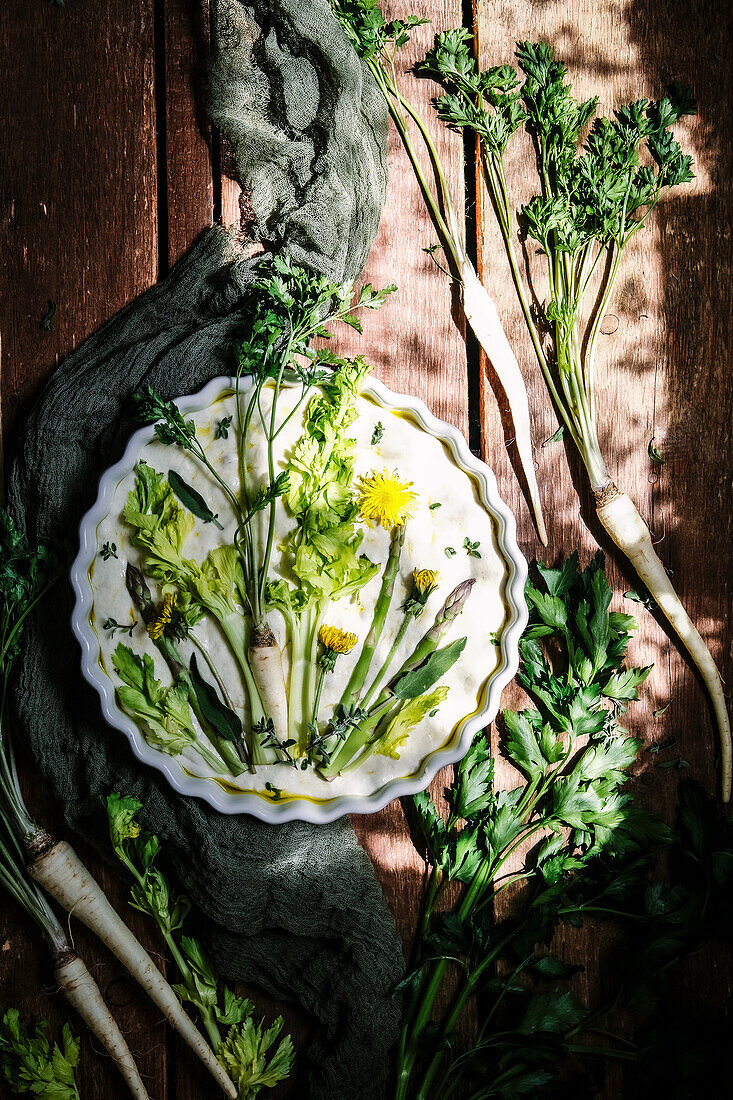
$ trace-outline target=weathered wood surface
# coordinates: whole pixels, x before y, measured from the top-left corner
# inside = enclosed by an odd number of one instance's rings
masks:
[[[204,118],[204,75],[209,26],[208,0],[70,0],[60,9],[41,0],[7,0],[0,12],[0,50],[8,87],[0,145],[0,332],[2,424],[11,445],[29,403],[58,362],[113,313],[164,274],[215,216],[233,225],[239,216],[238,189],[221,174],[222,156]],[[699,167],[696,184],[665,204],[627,262],[612,312],[618,323],[600,348],[602,442],[616,472],[650,523],[683,599],[731,682],[731,385],[730,103],[731,52],[724,7],[711,0],[688,6],[677,0],[505,0],[500,4],[476,0],[475,21],[483,64],[510,60],[515,39],[546,37],[566,59],[579,92],[600,92],[606,111],[629,97],[658,95],[672,77],[692,83],[701,113],[686,128]],[[421,396],[435,412],[467,432],[497,473],[501,493],[518,516],[521,547],[531,559],[540,549],[512,469],[512,447],[494,399],[489,371],[465,347],[451,312],[450,287],[423,251],[434,239],[403,152],[394,133],[390,138],[390,189],[379,234],[365,274],[377,284],[396,281],[401,293],[367,323],[364,347],[385,383]],[[542,494],[550,536],[549,559],[578,545],[588,557],[601,537],[578,463],[562,444],[539,445],[556,427],[509,284],[499,239],[480,189],[468,218],[484,277],[499,306],[528,378]],[[677,736],[675,749],[711,791],[716,785],[711,721],[697,679],[654,621],[646,613],[632,655],[636,663],[656,662],[644,701],[634,711],[632,729],[651,741]],[[75,924],[75,936],[127,1034],[153,1097],[187,1100],[208,1094],[208,1082],[107,954]],[[422,874],[397,803],[355,824],[407,943],[412,932]],[[64,1012],[50,989],[50,972],[34,934],[3,901],[0,905],[0,1003],[16,1004],[25,1016],[48,1017],[55,1031]],[[707,952],[685,968],[687,1003],[711,997],[721,1008],[730,991],[731,971]],[[91,1053],[87,1039],[79,1077],[83,1096],[119,1095],[120,1084],[108,1060]],[[637,782],[648,805],[670,815],[678,772],[653,768],[649,757]],[[456,200],[475,194],[470,165],[464,174],[462,142],[435,126]],[[587,964],[578,986],[593,994],[607,943],[572,933],[561,948]],[[419,6],[438,29],[458,24],[471,13],[459,0],[432,0]],[[511,156],[510,180],[518,203],[527,197],[529,153],[518,148]],[[410,97],[429,115],[430,83],[404,76]],[[48,799],[28,771],[26,789],[38,814],[49,814]],[[124,907],[124,887],[89,857],[115,903]],[[430,28],[419,28],[404,60],[409,64],[431,41]],[[652,435],[668,461],[656,478],[646,453]],[[153,953],[160,948],[145,921],[127,910],[137,932]],[[38,328],[50,298],[59,306],[52,332]],[[634,585],[610,559],[617,593]],[[411,8],[400,0],[389,5],[391,15],[405,15]],[[289,1021],[301,1037],[306,1025],[292,1014]],[[261,1010],[271,1013],[274,1003],[259,997]],[[606,1095],[623,1095],[613,1079]]]
[[[597,359],[599,435],[611,476],[631,495],[650,527],[661,559],[672,574],[677,591],[711,649],[726,682],[731,684],[731,633],[733,502],[731,471],[733,388],[731,377],[731,242],[726,230],[731,211],[729,114],[731,59],[722,12],[712,3],[693,8],[668,0],[542,3],[497,5],[477,0],[478,45],[482,67],[511,62],[517,39],[547,40],[566,63],[576,94],[583,99],[600,93],[603,114],[642,96],[657,100],[675,78],[689,84],[699,102],[699,115],[679,127],[696,162],[697,179],[661,204],[647,228],[632,241],[599,343]],[[495,299],[525,373],[533,415],[539,478],[550,543],[541,556],[550,561],[577,546],[587,560],[599,545],[605,550],[617,597],[636,586],[596,518],[585,472],[570,443],[541,444],[555,432],[557,425],[509,277],[501,240],[487,197],[478,186],[481,205],[479,255],[484,281]],[[656,757],[643,751],[633,787],[644,804],[673,822],[680,771],[657,765],[680,758],[711,793],[717,789],[717,737],[699,681],[659,625],[640,605],[619,599],[617,604],[637,616],[641,628],[629,651],[632,664],[655,666],[638,702],[630,710],[628,728],[648,745],[676,738],[674,745]],[[488,370],[481,369],[482,443],[485,459],[495,468],[503,492],[518,518],[520,543],[529,559],[541,551],[509,460]],[[731,1010],[732,963],[705,956],[685,966],[675,985],[683,1003]],[[565,932],[560,953],[586,967],[574,982],[579,995],[593,997],[611,956],[611,933],[603,926]],[[530,140],[512,143],[507,157],[509,190],[516,208],[537,193]],[[538,297],[545,295],[541,257],[529,255]],[[654,466],[647,452],[652,437],[666,461]],[[621,1095],[619,1081],[611,1075],[608,1095]],[[521,694],[516,687],[505,698],[519,703]]]

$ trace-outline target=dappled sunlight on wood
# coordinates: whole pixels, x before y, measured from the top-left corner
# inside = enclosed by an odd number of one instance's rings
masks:
[[[336,349],[362,354],[377,367],[377,376],[394,390],[411,394],[425,400],[434,414],[467,431],[467,403],[466,354],[462,335],[452,318],[451,282],[423,250],[437,241],[408,159],[393,125],[389,128],[389,184],[379,232],[361,280],[380,286],[395,283],[399,289],[378,314],[364,317],[364,338],[360,341],[354,333],[339,334],[333,345]],[[452,14],[433,14],[433,25],[415,28],[410,43],[399,56],[400,87],[419,112],[432,123],[430,98],[438,89],[430,82],[417,78],[407,70],[426,52],[436,31],[455,25],[460,19],[458,4]],[[463,146],[461,137],[435,125],[431,128],[446,168],[459,217],[463,206]],[[404,4],[384,5],[394,15],[404,15]]]

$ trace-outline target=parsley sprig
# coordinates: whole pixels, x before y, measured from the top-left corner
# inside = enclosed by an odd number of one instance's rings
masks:
[[[5,1011],[0,1018],[0,1079],[16,1094],[31,1094],[51,1100],[80,1100],[75,1078],[75,1070],[79,1061],[79,1040],[72,1033],[68,1024],[64,1025],[60,1044],[50,1042],[47,1035],[47,1025],[45,1021],[37,1024],[32,1031],[21,1022],[18,1011],[11,1008]]]
[[[478,136],[483,173],[503,238],[516,291],[541,369],[557,408],[582,457],[594,486],[602,486],[609,480],[595,429],[594,363],[597,339],[617,280],[623,252],[668,190],[693,180],[692,158],[682,151],[670,128],[682,117],[697,112],[691,92],[676,82],[659,102],[643,98],[619,108],[612,118],[597,118],[583,144],[583,137],[598,107],[598,98],[576,101],[566,80],[567,72],[546,43],[518,42],[516,57],[525,83],[511,64],[480,70],[473,54],[473,36],[463,28],[440,33],[419,68],[443,86],[444,94],[435,101],[438,115],[451,129],[471,131]],[[514,245],[515,223],[503,157],[510,139],[525,128],[535,146],[540,192],[520,213],[525,233],[538,242],[546,258],[550,295],[539,324],[526,291]],[[545,350],[543,333],[550,332],[553,346]]]
[[[458,768],[445,817],[425,791],[412,799],[430,870],[414,970],[408,980],[411,995],[400,1040],[398,1098],[432,1096],[443,1073],[458,1020],[469,1000],[490,986],[497,960],[518,947],[515,932],[495,927],[490,916],[493,899],[510,884],[525,883],[534,898],[557,899],[572,879],[593,875],[605,861],[628,861],[666,837],[666,829],[639,810],[624,785],[641,745],[618,722],[650,670],[623,666],[634,621],[630,615],[610,611],[611,591],[600,554],[581,572],[576,553],[558,570],[539,565],[536,583],[528,584],[529,623],[522,640],[520,682],[537,706],[503,714],[503,753],[521,775],[521,783],[509,790],[494,790],[494,763],[486,737],[479,735]],[[460,962],[461,980],[452,1008],[437,1030],[431,1016],[452,960]],[[450,882],[463,885],[463,895],[455,911],[445,916],[439,905]],[[567,1023],[577,1021],[568,1001],[561,1001],[551,1009]],[[432,1052],[427,1065],[419,1065],[426,1048]],[[521,856],[532,843],[532,858]]]
[[[180,982],[173,987],[181,1000],[192,1005],[199,1013],[213,1050],[237,1087],[239,1100],[254,1100],[262,1088],[273,1087],[288,1076],[293,1062],[293,1046],[289,1036],[284,1036],[275,1048],[275,1042],[284,1026],[281,1016],[268,1028],[254,1020],[254,1004],[248,999],[237,996],[228,986],[222,986],[212,963],[198,941],[182,933],[182,929],[191,906],[187,896],[176,893],[169,879],[156,863],[160,850],[158,837],[144,830],[136,818],[143,806],[136,799],[113,793],[106,799],[110,837],[114,852],[133,880],[129,904],[155,919],[180,976]]]

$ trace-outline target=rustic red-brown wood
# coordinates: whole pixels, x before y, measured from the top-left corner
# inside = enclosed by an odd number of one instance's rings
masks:
[[[5,126],[1,135],[0,330],[2,424],[10,445],[28,404],[60,359],[175,262],[217,213],[227,225],[239,220],[239,188],[220,174],[222,155],[205,121],[203,77],[209,30],[209,0],[67,0],[65,7],[8,0],[0,13],[1,68],[9,77]],[[730,236],[730,129],[725,106],[730,100],[731,55],[722,6],[711,0],[692,6],[673,0],[508,1],[500,6],[476,0],[474,17],[483,64],[510,60],[515,38],[548,38],[567,62],[579,93],[600,92],[605,110],[637,95],[655,96],[675,76],[693,84],[701,115],[685,127],[698,163],[698,182],[664,205],[628,260],[612,311],[619,324],[599,348],[601,437],[609,461],[653,528],[681,595],[731,682],[731,515]],[[521,545],[529,558],[540,551],[515,475],[509,434],[499,414],[488,370],[468,357],[452,312],[449,284],[422,249],[435,241],[403,151],[391,132],[389,192],[380,230],[365,276],[378,285],[396,281],[401,293],[367,321],[363,349],[385,383],[422,397],[435,412],[461,428],[480,423],[481,450],[498,475],[500,491],[518,516]],[[498,236],[480,187],[477,194],[478,261],[526,372],[535,427],[540,482],[550,537],[548,559],[579,545],[588,557],[601,537],[578,461],[560,443],[539,447],[556,426],[511,289]],[[652,741],[676,734],[676,749],[710,790],[715,789],[714,736],[699,683],[663,632],[644,611],[632,658],[656,666],[643,700],[632,715],[632,730]],[[76,924],[73,931],[134,1049],[153,1096],[195,1100],[211,1086],[111,958]],[[412,936],[423,872],[396,802],[379,814],[354,820],[360,840],[370,854],[406,945]],[[36,936],[4,901],[0,907],[0,1002],[18,1005],[25,1017],[47,1017],[56,1031],[64,1014],[57,997],[41,995],[51,979]],[[721,1006],[730,992],[731,969],[707,952],[684,970],[688,998],[714,997]],[[578,989],[593,996],[608,943],[602,934],[571,933],[560,947],[587,964]],[[108,1060],[91,1054],[87,1040],[79,1078],[82,1096],[119,1095],[120,1084]],[[465,185],[462,141],[436,125],[434,129],[459,209]],[[671,815],[678,773],[649,766],[642,794],[653,808]],[[437,28],[460,25],[468,10],[459,0],[431,0],[418,6]],[[531,156],[519,146],[508,157],[517,205],[529,195]],[[82,850],[118,908],[125,909],[125,887]],[[429,118],[431,85],[405,74],[405,91]],[[47,820],[49,801],[28,770],[25,784],[32,804]],[[402,66],[421,55],[434,32],[417,28]],[[656,480],[646,453],[652,435],[667,459]],[[160,948],[145,920],[127,914],[151,952]],[[612,575],[618,594],[634,585],[611,554]],[[51,333],[38,328],[50,298],[59,307]],[[301,1042],[307,1026],[291,1011],[286,1022]],[[282,1007],[257,995],[258,1007],[269,1014]],[[394,0],[388,13],[403,16],[411,6]],[[432,787],[438,793],[449,777],[442,773]],[[607,1095],[624,1094],[613,1079]]]
[[[511,63],[517,39],[546,40],[567,65],[575,93],[583,99],[599,93],[603,114],[639,97],[659,98],[674,78],[689,84],[699,102],[699,115],[678,128],[696,161],[697,181],[669,196],[628,251],[597,355],[600,442],[612,476],[633,498],[650,527],[679,594],[716,659],[724,680],[731,683],[731,602],[733,511],[730,458],[733,391],[731,372],[731,282],[719,273],[730,269],[731,247],[719,230],[730,221],[730,44],[722,8],[710,3],[690,7],[669,0],[595,4],[584,1],[498,5],[476,0],[475,18],[481,66]],[[636,585],[596,519],[585,473],[570,444],[547,443],[557,426],[512,285],[495,217],[479,180],[479,266],[522,365],[530,394],[538,474],[550,541],[547,550],[540,546],[511,468],[515,456],[507,445],[488,366],[481,362],[482,449],[518,519],[520,544],[526,555],[551,561],[577,546],[586,562],[600,545],[605,551],[618,605],[636,615],[641,627],[629,651],[632,663],[655,666],[638,703],[630,709],[628,727],[648,745],[676,737],[674,747],[658,757],[643,753],[634,787],[642,803],[673,822],[680,772],[653,764],[681,757],[710,793],[718,792],[717,739],[702,687],[674,644],[644,608],[621,597]],[[685,965],[676,985],[687,1011],[730,1008],[733,962],[707,953]],[[593,999],[607,974],[612,935],[607,927],[567,930],[558,943],[561,954],[586,966],[574,983],[579,994]],[[529,141],[511,142],[506,159],[510,193],[516,209],[536,193],[534,161]],[[541,259],[530,245],[530,266],[539,298],[546,294]],[[662,467],[652,465],[647,449],[652,437],[667,461]],[[624,1095],[616,1072],[610,1076],[606,1096]],[[506,705],[521,705],[521,692],[515,687],[505,694]]]
[[[28,405],[60,359],[158,276],[158,225],[156,191],[155,93],[152,1],[76,3],[63,8],[12,0],[0,11],[0,41],[6,105],[0,158],[2,299],[0,314],[3,427],[12,435]],[[167,1095],[167,1030],[162,1019],[109,953],[77,923],[73,927],[74,939],[115,1013],[153,1096]],[[18,1006],[25,1017],[48,1018],[55,1035],[68,1014],[54,990],[51,970],[39,937],[4,896],[0,908],[0,1003]],[[118,1096],[119,1078],[109,1058],[97,1055],[85,1033],[79,1083],[83,1096]],[[80,852],[120,910],[125,908],[125,889],[81,844]],[[32,808],[53,827],[63,828],[60,820],[49,819],[51,799],[28,768],[25,786]],[[130,911],[130,924],[153,953],[159,949],[148,923]],[[58,305],[51,333],[39,328],[50,298]]]

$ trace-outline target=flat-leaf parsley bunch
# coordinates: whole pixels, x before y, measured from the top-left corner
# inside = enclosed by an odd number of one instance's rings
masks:
[[[539,565],[537,582],[526,587],[531,618],[522,640],[520,682],[537,706],[518,712],[504,711],[503,753],[521,775],[521,782],[507,791],[494,788],[494,762],[485,736],[479,735],[458,767],[446,818],[426,792],[414,797],[413,802],[430,872],[412,974],[407,981],[406,1008],[399,1050],[397,1098],[448,1096],[455,1084],[452,1041],[465,1005],[478,996],[497,994],[497,1004],[483,1021],[478,1045],[491,1033],[491,1020],[507,993],[496,981],[496,962],[521,949],[518,928],[495,925],[491,903],[506,887],[524,884],[525,917],[535,936],[528,945],[530,952],[560,917],[556,906],[546,904],[574,882],[590,880],[610,861],[626,861],[666,838],[666,829],[641,811],[624,785],[641,746],[621,725],[622,716],[650,669],[623,665],[634,621],[630,615],[610,610],[612,592],[599,555],[581,572],[576,553],[558,570]],[[576,1011],[567,999],[529,1004],[523,1027],[526,1034],[538,1028],[551,1033],[563,1020],[568,1026]],[[451,1007],[442,1020],[433,1017],[436,1001],[454,964],[458,965],[458,988]],[[462,895],[454,911],[446,914],[440,904],[450,883],[462,884]],[[541,963],[548,974],[555,962]],[[482,1091],[476,1095],[506,1095]]]

